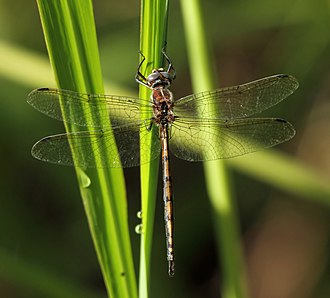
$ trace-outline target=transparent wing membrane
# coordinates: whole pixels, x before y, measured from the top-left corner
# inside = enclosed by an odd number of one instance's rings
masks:
[[[46,115],[55,119],[64,121],[75,124],[79,126],[98,127],[110,127],[110,122],[106,122],[103,117],[109,117],[113,126],[129,122],[135,121],[139,122],[140,118],[140,111],[146,110],[151,111],[151,102],[133,97],[111,95],[93,94],[85,94],[67,90],[44,88],[33,90],[28,96],[28,102],[36,109]],[[65,112],[65,118],[63,115],[62,108]]]
[[[291,124],[283,120],[274,118],[245,118],[273,106],[294,92],[299,87],[296,79],[288,75],[275,75],[252,82],[246,84],[190,95],[174,101],[173,111],[175,115],[174,121],[169,123],[171,140],[170,149],[179,158],[190,161],[211,160],[238,156],[276,145],[293,137],[295,132]],[[132,167],[140,164],[140,145],[148,146],[148,150],[142,150],[142,160],[147,161],[156,158],[160,151],[160,142],[158,138],[152,138],[151,148],[145,137],[150,134],[150,128],[158,130],[159,120],[154,117],[144,120],[140,119],[141,112],[149,111],[152,115],[152,102],[133,97],[96,94],[83,94],[66,90],[43,88],[32,91],[28,96],[28,102],[36,109],[53,118],[86,127],[93,127],[93,131],[84,131],[47,137],[36,143],[32,150],[33,157],[53,163],[67,165],[76,165],[84,167]],[[74,156],[70,152],[73,148]],[[110,155],[109,159],[103,157]]]
[[[243,119],[227,122],[216,120],[205,121],[204,119],[192,120],[181,120],[173,124],[171,128],[172,133],[170,143],[170,149],[176,157],[189,161],[206,161],[234,157],[257,151],[266,148],[274,146],[290,139],[295,135],[295,131],[291,124],[282,119],[272,118],[254,118],[250,119]]]
[[[32,149],[32,155],[39,160],[45,161],[56,164],[72,166],[75,165],[85,168],[104,167],[113,167],[111,168],[139,166],[140,162],[140,144],[146,146],[146,137],[152,132],[145,129],[143,129],[140,136],[139,130],[131,126],[120,126],[110,130],[86,131],[56,135],[43,138],[34,145]],[[144,150],[142,160],[147,162],[156,158],[160,152],[160,143],[158,139],[154,139],[149,150]]]
[[[299,85],[296,79],[289,75],[275,75],[248,83],[236,86],[193,94],[179,99],[175,102],[175,114],[180,116],[206,118],[214,118],[226,120],[232,120],[238,118],[244,118],[263,111],[278,103],[290,95],[297,89]]]

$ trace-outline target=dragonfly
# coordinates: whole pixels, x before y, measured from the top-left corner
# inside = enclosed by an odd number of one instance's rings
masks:
[[[189,161],[208,161],[235,157],[277,145],[290,139],[295,135],[295,129],[288,121],[278,118],[248,118],[275,105],[293,93],[299,86],[298,82],[292,75],[278,74],[240,85],[209,91],[202,92],[175,99],[169,88],[176,77],[176,73],[171,60],[163,49],[162,53],[167,63],[167,68],[156,68],[147,77],[142,74],[141,67],[146,58],[143,54],[134,79],[140,84],[151,90],[150,100],[120,95],[86,94],[67,90],[44,88],[35,89],[28,96],[27,102],[41,112],[53,118],[87,128],[79,131],[48,136],[38,141],[32,148],[32,155],[39,160],[62,165],[78,166],[83,168],[96,167],[132,167],[154,160],[161,155],[166,246],[169,276],[174,276],[174,233],[173,190],[170,166],[169,148],[176,157]],[[149,150],[139,150],[148,145]],[[156,134],[156,138],[150,138],[150,134]],[[144,119],[141,115],[147,115]]]

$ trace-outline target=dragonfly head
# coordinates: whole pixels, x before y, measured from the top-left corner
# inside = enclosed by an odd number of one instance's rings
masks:
[[[170,86],[174,78],[173,79],[173,75],[166,71],[162,68],[156,68],[158,69],[154,69],[151,74],[147,77],[147,83],[150,87],[154,88],[160,86],[164,87],[165,88]]]

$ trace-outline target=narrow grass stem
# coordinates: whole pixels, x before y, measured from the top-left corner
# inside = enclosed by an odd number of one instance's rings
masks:
[[[150,264],[152,244],[152,237],[154,217],[155,207],[155,201],[158,177],[159,159],[156,159],[155,161],[141,165],[141,195],[142,217],[142,226],[140,254],[139,297],[148,297],[150,282]],[[140,40],[140,50],[147,59],[141,68],[142,74],[146,76],[151,73],[152,69],[162,66],[162,55],[161,51],[165,44],[167,27],[168,5],[168,0],[145,0],[141,2],[141,17]],[[150,91],[144,86],[140,86],[140,97],[146,99],[150,98]],[[150,150],[152,139],[158,137],[154,134],[150,134],[149,147],[145,139],[143,143],[145,144],[140,150],[142,152]],[[144,114],[140,117],[146,118],[153,115]]]
[[[218,253],[221,257],[223,273],[223,278],[222,297],[227,298],[236,297],[234,298],[246,297],[245,277],[238,224],[238,220],[232,198],[232,193],[229,186],[230,185],[228,171],[224,161],[220,161],[204,162],[204,169],[207,189],[211,204],[214,211],[214,220],[216,235],[218,243]],[[194,92],[210,90],[215,89],[214,77],[215,77],[212,65],[212,57],[208,48],[208,43],[204,26],[200,1],[196,0],[187,1],[181,0],[181,4],[185,30],[188,52],[188,58],[190,62],[192,80]]]

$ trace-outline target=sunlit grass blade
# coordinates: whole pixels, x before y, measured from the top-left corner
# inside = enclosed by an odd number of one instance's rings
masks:
[[[330,189],[329,176],[322,174],[315,169],[294,159],[288,155],[274,150],[267,150],[237,158],[228,160],[228,164],[237,170],[284,191],[290,193],[298,198],[302,198],[330,206]]]
[[[162,66],[162,55],[161,51],[165,44],[167,24],[168,6],[168,1],[158,0],[146,0],[141,2],[141,17],[140,40],[140,50],[147,59],[141,68],[142,74],[146,76],[155,68]],[[158,159],[150,163],[141,165],[141,184],[142,226],[140,260],[140,268],[139,289],[140,297],[148,297],[150,274],[150,264],[152,244],[153,223],[154,219],[155,203],[156,192],[158,177],[159,160]],[[143,86],[140,86],[140,97],[147,99],[150,97],[150,90]],[[140,150],[150,150],[150,146],[145,146]],[[152,138],[156,138],[156,135],[150,135],[150,143]],[[144,118],[152,116],[150,115],[140,115]],[[165,244],[164,249],[165,252]]]
[[[54,86],[54,74],[51,72],[49,60],[38,52],[22,47],[20,47],[15,44],[0,39],[0,55],[6,58],[1,65],[0,72],[0,76],[1,76],[23,86],[26,86],[30,88],[35,88],[38,83],[41,86]],[[112,94],[132,96],[137,95],[125,86],[121,86],[117,83],[112,81],[110,85],[106,78],[104,80],[105,90],[111,90]]]
[[[235,297],[246,297],[246,285],[238,224],[238,219],[233,202],[229,185],[229,179],[227,167],[223,161],[220,160],[204,163],[204,169],[208,194],[214,211],[214,220],[216,235],[218,242],[218,253],[221,257],[222,269],[223,269],[222,294],[224,298]],[[214,74],[212,66],[212,59],[208,47],[202,14],[201,4],[199,0],[187,1],[181,0],[181,5],[188,51],[188,58],[190,63],[193,88],[194,93],[202,91],[215,89],[214,78]]]
[[[111,169],[101,168],[90,170],[77,168],[76,172],[91,233],[109,297],[136,297],[137,293],[127,218],[126,193],[122,169]],[[91,1],[85,1],[83,6],[80,1],[51,1],[39,0],[38,4],[48,51],[57,82],[59,88],[90,93],[103,93],[103,86],[92,7]],[[76,127],[65,125],[68,131],[76,130]],[[103,115],[102,121],[109,121],[108,115]],[[73,113],[76,111],[63,111]],[[94,156],[97,162],[98,156]],[[86,111],[86,115],[91,114]]]

